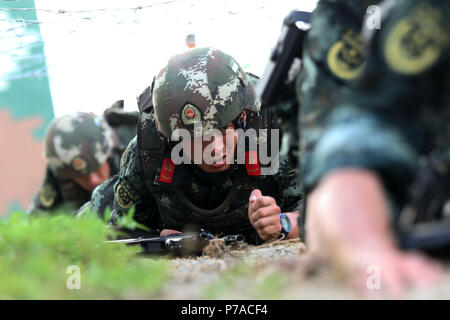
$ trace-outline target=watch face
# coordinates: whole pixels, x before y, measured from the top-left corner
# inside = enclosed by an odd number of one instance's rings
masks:
[[[290,232],[291,228],[291,222],[288,216],[284,214],[281,214],[280,216],[280,220],[283,230],[287,232]]]

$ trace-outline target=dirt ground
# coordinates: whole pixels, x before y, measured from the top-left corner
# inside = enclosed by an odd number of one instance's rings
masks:
[[[279,241],[261,246],[244,246],[239,248],[224,250],[219,246],[205,251],[209,254],[200,257],[168,259],[169,265],[173,267],[171,271],[172,278],[158,298],[163,299],[282,299],[286,300],[319,299],[366,299],[347,286],[340,276],[309,255],[304,244],[298,240],[288,241]],[[414,289],[402,298],[407,299],[450,299],[450,265],[445,263],[445,272],[439,284],[425,290]],[[375,292],[369,299],[389,299],[380,292]]]

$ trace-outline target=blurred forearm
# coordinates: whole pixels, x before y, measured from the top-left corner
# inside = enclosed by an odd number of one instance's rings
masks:
[[[315,250],[327,254],[338,254],[343,250],[365,249],[376,250],[390,249],[394,247],[393,237],[389,228],[389,209],[382,186],[377,176],[369,171],[356,169],[343,169],[331,173],[324,178],[314,192],[309,195],[307,213],[307,228],[308,244],[311,250]]]

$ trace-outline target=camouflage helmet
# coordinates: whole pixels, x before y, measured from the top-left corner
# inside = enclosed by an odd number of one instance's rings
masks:
[[[48,165],[53,174],[59,178],[71,179],[81,175],[85,175],[97,170],[108,158],[117,142],[117,138],[114,132],[104,119],[91,113],[78,112],[54,119],[51,123],[46,133],[45,140],[45,156],[48,161]]]
[[[188,129],[192,131],[194,123],[201,121],[203,130],[213,129],[221,129],[237,118],[244,109],[256,112],[260,110],[260,103],[255,92],[255,86],[249,77],[232,57],[215,48],[197,48],[172,57],[156,77],[153,87],[153,103],[159,132],[169,139],[173,131],[178,128]]]

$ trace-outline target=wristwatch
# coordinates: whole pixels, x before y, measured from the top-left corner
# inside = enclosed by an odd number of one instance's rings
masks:
[[[289,217],[284,213],[280,213],[280,221],[282,229],[281,228],[280,237],[281,238],[283,234],[286,239],[287,237],[290,232],[292,228],[292,225]]]

